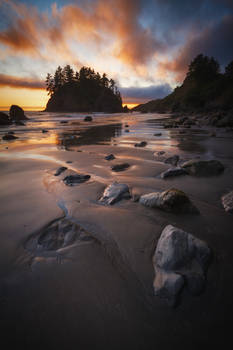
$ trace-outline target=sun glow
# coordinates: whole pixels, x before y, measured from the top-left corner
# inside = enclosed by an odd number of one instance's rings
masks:
[[[0,90],[0,110],[8,110],[12,104],[20,105],[23,109],[28,110],[43,110],[45,107],[48,100],[48,96],[46,91],[44,90],[46,89],[36,89],[38,90],[33,89],[17,88],[5,87],[1,87]]]

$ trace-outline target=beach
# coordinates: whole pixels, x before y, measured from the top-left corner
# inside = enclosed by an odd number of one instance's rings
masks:
[[[11,141],[1,140],[0,147],[1,181],[0,202],[0,278],[1,330],[8,343],[30,349],[49,349],[53,347],[60,349],[148,349],[195,348],[202,346],[223,345],[229,335],[229,321],[232,317],[233,272],[233,235],[232,231],[233,215],[224,210],[221,197],[232,190],[233,166],[233,132],[225,128],[199,127],[163,128],[164,122],[172,117],[168,114],[143,113],[111,114],[91,113],[92,121],[83,121],[88,114],[69,113],[26,112],[28,119],[24,125],[0,126],[0,136],[12,131],[17,138]],[[173,225],[206,242],[211,250],[211,261],[207,271],[205,288],[199,296],[193,296],[184,288],[175,307],[168,306],[165,301],[154,295],[153,282],[155,276],[152,259],[159,238],[166,225]],[[143,194],[175,188],[184,191],[199,210],[199,215],[177,214],[143,206],[138,200]],[[178,154],[180,164],[191,159],[218,160],[224,165],[224,172],[215,176],[176,176],[163,179],[160,175],[172,166],[163,160]],[[100,201],[106,187],[115,182],[128,185],[131,198],[125,198],[111,205],[106,205]],[[54,228],[81,232],[65,246],[56,241],[56,246],[46,248],[46,234]],[[71,186],[64,183],[64,178],[76,174],[89,175],[89,179]],[[114,171],[111,167],[119,164],[128,164],[124,171]],[[111,154],[115,156],[111,161],[104,158]],[[146,141],[142,148],[134,145]],[[60,167],[64,167],[60,174],[55,175]]]

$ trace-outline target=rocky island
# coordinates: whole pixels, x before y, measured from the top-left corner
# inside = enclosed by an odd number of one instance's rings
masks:
[[[113,79],[109,79],[105,73],[101,76],[98,72],[96,73],[93,69],[86,67],[82,67],[78,72],[74,72],[70,65],[68,65],[63,68],[59,66],[55,72],[54,76],[48,73],[46,80],[47,90],[50,97],[46,107],[46,111],[53,112],[106,112],[110,113],[121,112],[123,111],[121,95]]]

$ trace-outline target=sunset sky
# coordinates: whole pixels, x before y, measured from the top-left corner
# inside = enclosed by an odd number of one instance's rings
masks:
[[[220,63],[222,68],[233,59],[233,0],[74,0],[23,0],[19,1],[7,0],[0,0],[0,109],[6,109],[12,104],[16,104],[33,109],[37,107],[40,109],[44,108],[48,99],[44,84],[45,77],[48,72],[53,73],[58,65],[64,66],[69,63],[76,71],[82,66],[90,66],[101,73],[106,72],[108,76],[115,79],[121,92],[125,104],[136,104],[167,95],[177,84],[181,83],[190,62],[197,54],[202,53],[215,57]]]

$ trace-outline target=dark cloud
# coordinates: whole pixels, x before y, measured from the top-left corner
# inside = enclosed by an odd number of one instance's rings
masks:
[[[122,87],[119,89],[121,93],[124,103],[144,103],[148,101],[153,99],[162,98],[168,95],[172,90],[171,86],[168,84],[163,84],[161,85],[153,85],[146,87],[132,87],[124,88]]]
[[[221,22],[216,24],[208,27],[202,32],[198,35],[195,35],[189,39],[185,45],[181,49],[175,60],[166,63],[162,63],[161,66],[165,69],[175,72],[177,76],[180,81],[184,78],[186,72],[189,64],[197,54],[203,53],[205,55],[212,56],[218,60],[220,64],[224,66],[233,60],[233,16],[229,15],[224,17]]]
[[[39,80],[36,80],[28,78],[21,78],[4,74],[0,74],[0,87],[5,87],[5,86],[17,88],[39,89],[44,89],[45,87],[45,83]]]

